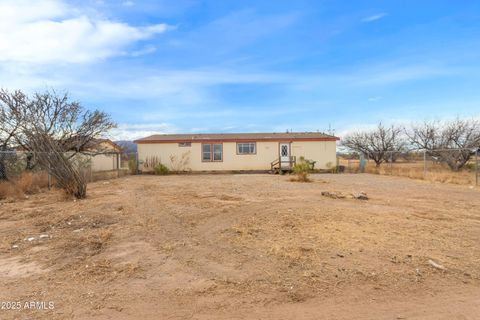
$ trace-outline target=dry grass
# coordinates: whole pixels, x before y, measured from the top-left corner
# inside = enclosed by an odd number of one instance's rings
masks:
[[[21,199],[28,195],[36,194],[48,188],[48,173],[43,171],[38,172],[24,171],[21,175],[10,180],[11,181],[0,182],[0,199],[10,198],[13,199]],[[129,173],[125,170],[110,170],[112,171],[89,172],[87,171],[81,172],[87,181],[91,182],[114,179],[124,176]],[[55,179],[52,177],[51,185],[55,185]]]
[[[406,162],[402,161],[396,162],[392,164],[388,163],[381,164],[380,167],[376,167],[373,161],[369,161],[364,169],[366,173],[406,177],[414,179],[418,179],[436,182],[457,184],[470,185],[475,185],[475,171],[464,169],[458,172],[451,171],[445,164],[427,162],[426,175],[424,175],[424,166],[423,161]],[[350,160],[350,167],[348,159],[340,159],[339,164],[345,166],[345,172],[350,173],[359,173],[359,160]]]
[[[15,178],[10,181],[0,183],[0,199],[7,198],[13,198],[15,199],[24,197],[26,195],[35,194],[48,187],[48,176],[46,172],[23,172],[19,177]]]
[[[71,318],[126,319],[191,318],[190,314],[199,313],[198,318],[235,318],[252,309],[264,310],[267,315],[252,318],[274,319],[282,316],[268,316],[268,312],[279,307],[294,308],[312,300],[312,306],[327,297],[345,299],[334,306],[356,301],[367,303],[386,295],[418,297],[446,289],[480,288],[479,253],[476,249],[480,235],[478,190],[454,185],[438,185],[400,178],[374,175],[310,175],[312,183],[290,183],[287,175],[253,175],[137,176],[90,184],[88,199],[73,201],[62,200],[60,191],[37,194],[16,203],[2,202],[0,209],[0,263],[0,276],[4,297],[31,298],[42,291],[44,299],[58,302],[58,307],[44,318],[65,319],[65,315],[72,314]],[[344,194],[365,191],[371,198],[367,201],[358,201],[347,196],[330,198],[321,194],[326,190],[338,190]],[[444,271],[432,268],[429,259],[446,267]],[[22,275],[7,275],[12,270],[24,270]],[[355,299],[341,298],[352,292]],[[315,307],[314,315],[323,311],[321,307]],[[383,317],[356,317],[363,320]]]
[[[20,190],[26,194],[31,194],[38,193],[42,189],[48,188],[48,174],[45,172],[39,172],[35,173],[31,172],[23,172],[19,178],[15,183]]]
[[[311,180],[308,176],[308,174],[295,174],[294,176],[289,179],[289,181],[296,182],[311,182]]]
[[[18,187],[17,189],[15,184],[11,182],[0,182],[0,199],[11,198],[15,198],[13,199],[20,198],[23,194]]]

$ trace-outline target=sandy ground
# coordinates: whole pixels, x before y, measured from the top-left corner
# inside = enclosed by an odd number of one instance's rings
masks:
[[[22,201],[0,203],[0,300],[2,304],[0,319],[306,319],[478,319],[480,312],[480,190],[464,186],[439,184],[388,176],[343,174],[339,175],[315,175],[311,183],[290,182],[288,176],[247,175],[134,176],[90,184],[88,198],[81,201],[66,200],[59,191],[34,195]],[[370,200],[334,199],[322,196],[322,191],[347,193],[365,191]],[[33,308],[25,308],[25,302],[40,302]],[[431,266],[429,260],[443,266],[443,270]],[[20,302],[13,311],[9,302]]]

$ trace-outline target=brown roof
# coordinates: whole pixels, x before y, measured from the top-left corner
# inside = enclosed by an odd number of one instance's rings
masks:
[[[112,148],[118,151],[122,151],[123,148],[122,147],[111,140],[109,139],[94,139],[94,143],[99,144],[104,142],[109,144],[113,147]]]
[[[337,137],[318,132],[293,132],[289,133],[233,133],[211,134],[162,134],[154,135],[133,141],[136,143],[157,143],[180,142],[197,142],[220,141],[232,142],[241,141],[286,141],[284,140],[293,141],[335,141],[340,139]]]

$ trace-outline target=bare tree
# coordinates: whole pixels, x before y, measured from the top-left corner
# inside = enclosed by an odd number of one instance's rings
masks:
[[[95,143],[95,140],[115,126],[107,114],[98,110],[92,111],[85,110],[78,101],[70,101],[68,94],[58,94],[53,90],[35,94],[30,98],[23,94],[24,98],[19,104],[12,103],[11,97],[15,94],[21,94],[20,90],[11,94],[3,90],[0,99],[10,110],[11,117],[19,127],[15,137],[17,143],[33,153],[40,166],[47,170],[55,178],[57,182],[67,193],[79,198],[86,197],[86,184],[75,163],[78,159],[77,154],[84,152]]]
[[[377,167],[379,167],[383,161],[392,161],[396,158],[396,154],[400,154],[403,150],[405,146],[405,142],[402,136],[403,128],[396,126],[386,127],[381,123],[379,123],[376,129],[370,131],[356,132],[349,134],[342,140],[342,144],[348,148],[359,153],[363,154],[374,161]]]
[[[428,121],[418,124],[413,124],[406,132],[411,144],[418,149],[424,149],[430,156],[438,158],[442,162],[447,163],[451,170],[457,171],[464,167],[466,163],[470,160],[472,154],[472,150],[480,148],[480,121],[472,119],[457,119],[448,122],[432,121]]]
[[[7,151],[11,151],[13,146],[16,142],[16,137],[21,129],[20,124],[15,114],[14,110],[24,103],[27,98],[22,92],[16,91],[10,94],[4,90],[0,90],[0,180],[6,180],[8,179],[6,171],[6,161],[9,156]]]

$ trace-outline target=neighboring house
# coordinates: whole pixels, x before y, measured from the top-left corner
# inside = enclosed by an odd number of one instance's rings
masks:
[[[249,133],[227,134],[186,134],[154,135],[134,141],[138,148],[139,170],[144,171],[152,171],[152,160],[160,162],[171,169],[177,167],[179,160],[188,158],[182,170],[201,171],[237,171],[270,170],[274,168],[290,169],[301,156],[315,163],[315,169],[328,169],[336,166],[336,142],[340,138],[316,132],[295,133]]]
[[[104,171],[109,171],[121,169],[121,158],[122,148],[118,145],[108,139],[95,139],[88,144],[76,157],[83,163],[87,164],[93,172]],[[25,156],[30,153],[21,147],[16,147],[17,156]]]
[[[120,146],[108,139],[96,139],[92,147],[88,148],[87,154],[89,155],[91,163],[91,168],[93,172],[102,171],[108,171],[120,169],[120,156],[122,149]]]

